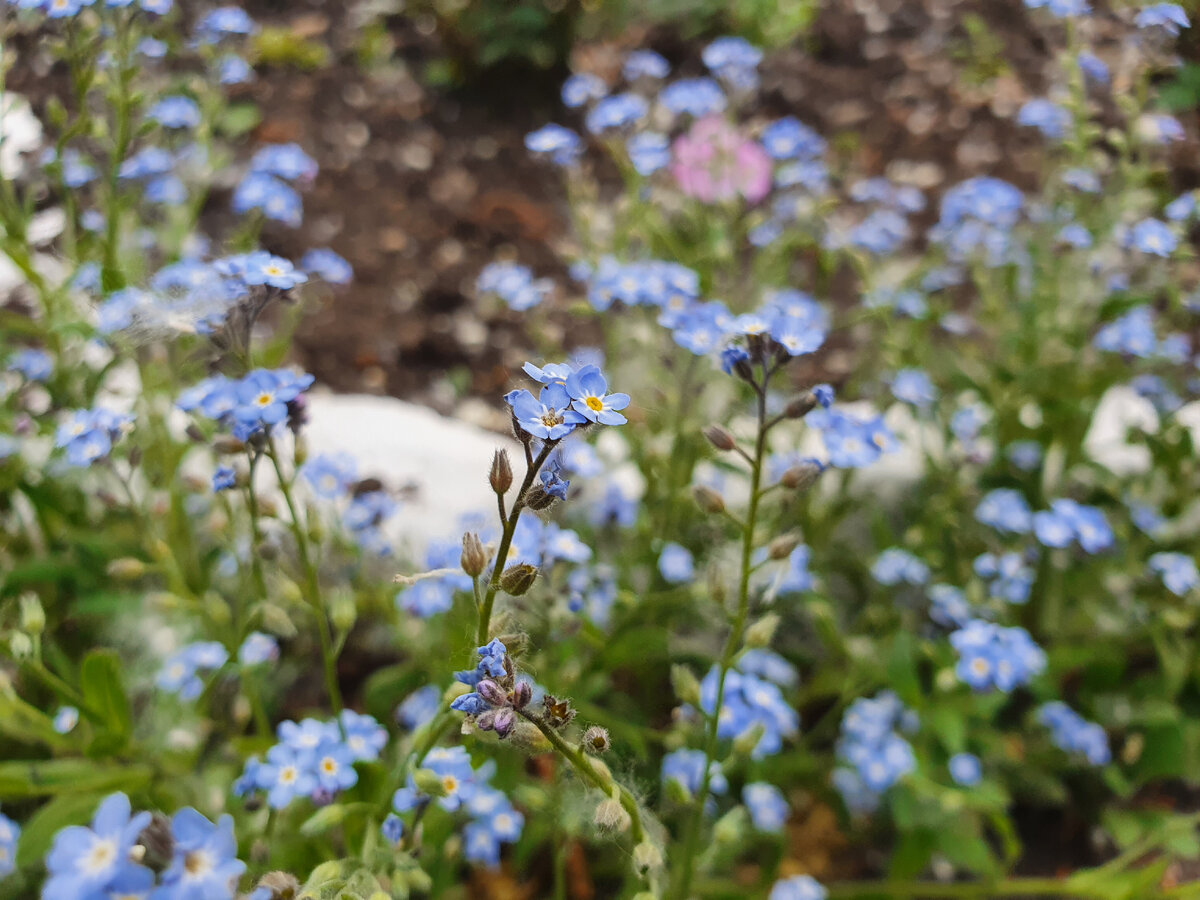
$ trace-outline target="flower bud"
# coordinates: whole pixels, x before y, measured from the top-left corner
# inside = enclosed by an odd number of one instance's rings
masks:
[[[273,603],[265,603],[260,607],[264,629],[283,638],[294,638],[298,632],[296,626],[285,610]]]
[[[780,478],[780,483],[786,488],[799,490],[808,488],[814,483],[823,470],[821,466],[814,462],[803,462],[786,470]]]
[[[599,726],[591,726],[585,730],[580,744],[584,750],[593,754],[601,754],[607,752],[611,746],[611,741],[607,729]]]
[[[272,561],[278,558],[279,552],[278,546],[270,540],[264,540],[258,544],[255,551],[260,558],[266,561]]]
[[[107,574],[114,579],[122,581],[132,581],[141,578],[146,572],[146,564],[140,560],[130,557],[124,557],[110,561],[107,567]]]
[[[357,617],[357,608],[353,594],[349,592],[338,592],[330,604],[330,619],[336,629],[340,632],[348,632],[355,624]]]
[[[501,449],[495,451],[489,474],[489,481],[493,490],[498,494],[502,495],[512,486],[513,474],[507,452]]]
[[[244,451],[245,447],[243,442],[228,435],[217,435],[213,441],[213,449],[219,455],[231,455],[240,454]]]
[[[790,400],[784,410],[784,417],[791,419],[798,419],[802,418],[814,409],[818,403],[816,396],[810,391],[807,391],[802,394]]]
[[[670,677],[675,696],[682,702],[696,707],[700,701],[700,685],[694,674],[687,667],[680,664],[676,664],[671,666]]]
[[[628,830],[631,824],[631,817],[617,800],[610,798],[601,802],[595,810],[594,819],[595,824],[603,830],[621,832]]]
[[[693,488],[693,497],[702,511],[715,514],[725,511],[725,504],[722,496],[716,491],[704,485],[698,485]]]
[[[495,681],[491,679],[483,679],[476,686],[476,691],[483,699],[486,702],[492,706],[502,706],[507,705],[508,699],[507,695],[503,688]]]
[[[500,584],[501,589],[511,596],[520,596],[526,593],[532,586],[538,574],[538,567],[522,563],[511,566],[504,571],[501,577]]]
[[[748,824],[745,820],[746,814],[744,808],[739,806],[724,815],[714,824],[712,834],[713,840],[720,845],[732,845],[738,843],[744,836],[748,830]]]
[[[736,737],[733,743],[733,748],[736,753],[745,756],[749,756],[758,745],[765,733],[765,726],[759,721]]]
[[[633,848],[632,855],[633,863],[635,870],[641,877],[661,868],[664,862],[662,853],[658,846],[648,841],[643,841]]]
[[[32,636],[37,636],[43,632],[46,622],[44,610],[38,596],[31,592],[25,592],[20,597],[20,627],[22,631]]]
[[[779,560],[787,558],[800,543],[800,539],[798,535],[792,534],[786,534],[773,539],[768,546],[768,555],[770,559]]]
[[[514,686],[512,694],[512,704],[514,708],[521,709],[528,705],[532,698],[532,688],[529,682],[525,681],[518,681]]]
[[[769,646],[780,621],[780,617],[773,613],[765,616],[753,623],[747,628],[745,636],[745,647],[749,649],[763,648]]]
[[[24,632],[16,631],[11,633],[9,640],[9,647],[12,658],[17,661],[22,661],[32,657],[34,648],[32,638]]]
[[[207,443],[207,439],[203,432],[193,423],[189,423],[185,430],[186,436],[192,441],[196,443],[203,444]]]
[[[461,566],[464,572],[473,578],[478,577],[483,571],[487,563],[487,555],[479,536],[473,532],[468,532],[463,535],[462,545]]]
[[[511,707],[504,707],[496,711],[494,722],[494,729],[498,737],[505,738],[513,729],[516,723],[516,715],[514,711]]]
[[[731,433],[723,427],[716,424],[705,427],[702,432],[704,436],[714,448],[720,451],[725,452],[735,449],[736,443]]]
[[[441,776],[432,770],[425,768],[419,768],[413,774],[414,783],[420,792],[435,798],[440,798],[446,796],[448,792]]]

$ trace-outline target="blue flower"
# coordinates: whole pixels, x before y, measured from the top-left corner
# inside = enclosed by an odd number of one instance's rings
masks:
[[[1085,193],[1099,193],[1101,185],[1098,176],[1091,170],[1084,168],[1073,168],[1064,171],[1062,177],[1064,184]]]
[[[938,583],[930,585],[927,592],[930,602],[930,618],[939,624],[949,627],[962,627],[971,617],[971,609],[962,589],[951,585]]]
[[[975,573],[988,583],[989,596],[1013,604],[1022,605],[1028,601],[1035,578],[1035,573],[1020,554],[1011,552],[999,555],[988,553],[982,554],[975,559],[973,566]]]
[[[16,847],[22,828],[14,821],[0,812],[0,877],[4,877],[14,871],[16,867]]]
[[[1023,495],[1015,489],[1001,488],[992,490],[982,498],[975,510],[975,517],[980,523],[1004,532],[1015,534],[1024,534],[1029,532],[1032,526],[1032,513]]]
[[[149,118],[157,122],[164,127],[172,129],[193,128],[200,124],[201,118],[200,107],[191,99],[181,94],[164,98],[151,107],[147,114]]]
[[[315,275],[327,283],[341,285],[350,283],[354,276],[353,268],[345,259],[331,249],[327,248],[313,248],[306,252],[300,261],[300,268],[311,275]]]
[[[314,752],[314,767],[318,788],[332,793],[347,789],[358,782],[358,774],[353,765],[356,756],[350,748],[339,740],[331,739],[320,744]]]
[[[267,791],[267,803],[273,809],[286,808],[296,796],[310,796],[317,786],[317,778],[311,768],[313,749],[299,750],[288,744],[283,743],[272,746],[268,752],[266,762],[256,765],[254,773],[255,787]]]
[[[892,379],[891,386],[892,393],[897,399],[921,408],[926,408],[937,400],[938,393],[927,373],[918,369],[905,369],[898,371]]]
[[[518,311],[524,311],[539,304],[548,297],[552,288],[552,282],[548,279],[534,279],[531,271],[528,267],[512,262],[493,262],[484,267],[477,279],[476,288],[482,293],[495,293],[511,308]]]
[[[45,381],[50,377],[53,371],[53,360],[49,353],[42,350],[31,348],[25,348],[13,355],[8,362],[7,368],[22,375],[26,380],[38,382]]]
[[[314,377],[306,373],[298,375],[286,369],[274,370],[256,369],[235,384],[235,405],[232,411],[233,418],[240,428],[244,439],[260,430],[270,431],[272,427],[286,420],[288,416],[288,405],[312,384]],[[235,435],[240,430],[235,428]]]
[[[215,825],[193,808],[187,807],[176,813],[171,819],[171,832],[173,840],[173,854],[171,863],[161,876],[161,883],[150,896],[150,900],[210,900],[214,898],[232,896],[236,891],[237,883],[247,866],[236,858],[237,850],[232,816],[223,814]]]
[[[386,840],[393,844],[398,844],[402,838],[404,833],[404,824],[402,820],[393,813],[389,813],[385,818],[381,826],[381,833]]]
[[[1076,60],[1079,68],[1086,78],[1100,85],[1105,85],[1109,84],[1111,76],[1107,65],[1098,57],[1088,51],[1081,51],[1078,55]]]
[[[1097,766],[1105,765],[1111,761],[1111,754],[1106,733],[1102,727],[1097,724],[1088,722],[1062,702],[1054,701],[1045,704],[1039,708],[1037,716],[1040,722],[1050,728],[1052,739],[1057,746],[1069,753],[1077,753],[1083,755],[1090,764]]]
[[[1166,258],[1176,249],[1179,240],[1169,226],[1157,219],[1147,218],[1136,223],[1129,232],[1128,245],[1141,252]]]
[[[1087,0],[1025,0],[1025,6],[1032,9],[1037,8],[1046,8],[1054,17],[1063,18],[1086,15],[1092,11]]]
[[[53,719],[53,727],[56,732],[60,734],[66,734],[73,730],[78,723],[79,719],[79,710],[73,706],[62,706],[55,713]]]
[[[248,634],[239,648],[238,653],[239,663],[244,666],[260,665],[278,659],[279,653],[278,641],[271,635],[256,631]]]
[[[623,77],[629,81],[635,81],[640,78],[657,79],[665,78],[669,74],[670,66],[666,59],[656,52],[646,49],[639,49],[631,52],[627,57],[622,68]]]
[[[547,495],[560,500],[566,500],[570,481],[562,476],[563,468],[557,459],[554,459],[539,472],[539,478]]]
[[[67,459],[71,465],[85,467],[109,455],[115,442],[132,428],[133,415],[117,413],[101,406],[91,410],[74,410],[67,422],[59,426],[56,432],[55,447],[66,449]]]
[[[1045,669],[1046,655],[1034,642],[1026,630],[1018,627],[1007,628],[985,621],[976,619],[969,621],[961,628],[950,635],[950,642],[960,657],[955,671],[961,681],[977,691],[984,691],[994,688],[1007,693],[1016,687],[1025,684]]]
[[[669,542],[663,546],[658,561],[658,569],[664,579],[671,584],[683,584],[691,582],[694,577],[694,566],[692,554],[685,548],[676,543]]]
[[[577,161],[583,150],[582,139],[573,131],[558,124],[550,123],[526,135],[524,140],[526,148],[532,153],[549,155],[554,164],[567,167]]]
[[[779,880],[773,885],[767,900],[827,900],[827,892],[823,886],[809,875],[799,875]]]
[[[1059,499],[1051,502],[1051,510],[1035,513],[1033,517],[1034,531],[1039,541],[1047,546],[1059,548],[1067,546],[1075,540],[1088,553],[1095,553],[1107,549],[1112,545],[1114,538],[1112,531],[1102,511],[1094,507],[1083,505],[1067,499]]]
[[[218,82],[224,85],[242,84],[252,81],[254,77],[254,70],[246,60],[235,54],[228,54],[220,59],[217,64]]]
[[[1093,240],[1091,233],[1081,223],[1070,223],[1061,228],[1057,235],[1057,240],[1066,245],[1079,249],[1085,249],[1092,246]]]
[[[387,730],[373,716],[358,713],[345,708],[340,715],[341,728],[345,736],[345,747],[349,750],[352,760],[361,760],[370,761],[378,758],[388,740]],[[336,732],[336,728],[330,723],[331,734]]]
[[[1099,330],[1093,340],[1093,345],[1101,350],[1144,358],[1151,358],[1158,348],[1158,341],[1155,333],[1154,312],[1149,306],[1138,306]]]
[[[234,488],[237,480],[235,470],[231,467],[222,465],[217,468],[212,478],[212,487],[214,492],[218,492]]]
[[[589,111],[584,122],[589,132],[597,134],[613,129],[623,128],[632,125],[645,117],[649,110],[647,101],[638,94],[624,93],[600,99]]]
[[[948,760],[948,769],[952,779],[959,785],[966,787],[974,786],[982,780],[982,766],[978,757],[970,753],[962,752],[954,755]]]
[[[156,684],[162,690],[178,694],[183,700],[194,700],[201,694],[204,686],[198,673],[220,668],[227,661],[227,650],[218,642],[197,642],[185,646],[165,660],[156,677]]]
[[[1161,576],[1164,586],[1173,593],[1179,596],[1184,596],[1194,589],[1200,582],[1200,573],[1193,559],[1184,553],[1172,552],[1160,552],[1152,555],[1148,561],[1148,568]]]
[[[647,131],[630,136],[626,142],[626,150],[635,169],[641,176],[648,176],[668,165],[671,161],[670,142],[666,135]]]
[[[561,97],[563,104],[569,108],[577,108],[585,105],[591,101],[603,99],[609,92],[604,80],[591,73],[575,73],[566,78],[561,89]]]
[[[780,790],[771,784],[763,782],[753,782],[745,785],[742,792],[742,799],[749,813],[754,827],[760,831],[776,833],[782,832],[787,820],[789,809],[788,803]]]
[[[726,105],[726,98],[719,85],[712,78],[701,77],[678,80],[663,88],[658,95],[659,102],[667,109],[676,115],[687,114],[697,118],[723,111]]]
[[[903,583],[918,586],[927,583],[930,574],[929,568],[923,561],[907,551],[895,547],[884,550],[877,559],[871,569],[872,577],[881,584],[891,586]]]
[[[252,158],[250,164],[250,172],[276,176],[287,181],[311,181],[318,172],[318,163],[302,149],[296,142],[267,145],[257,151]]]
[[[395,718],[404,727],[410,730],[415,730],[433,719],[441,708],[441,690],[434,685],[424,685],[413,692],[400,703],[395,712]]]
[[[695,796],[700,789],[704,771],[705,755],[702,750],[681,748],[665,755],[662,760],[661,771],[661,780],[665,784],[669,781],[674,781],[690,795]],[[720,764],[714,761],[710,765],[709,790],[711,794],[722,795],[728,791],[728,782],[720,770]]]
[[[537,399],[527,390],[512,391],[506,397],[518,426],[527,434],[543,440],[559,440],[565,437],[579,425],[588,421],[587,417],[572,409],[572,399],[564,385],[551,384],[542,388]]]
[[[257,29],[255,22],[242,8],[234,6],[225,6],[208,11],[198,22],[196,28],[197,37],[204,43],[214,43],[225,35],[246,35],[254,33]]]
[[[290,261],[259,250],[246,256],[241,278],[248,285],[265,285],[285,290],[307,281],[308,277],[304,272],[296,270]]]
[[[1187,14],[1180,5],[1173,3],[1158,3],[1142,8],[1134,18],[1134,24],[1141,28],[1160,27],[1173,36],[1177,36],[1182,28],[1187,28],[1190,24]]]
[[[762,735],[750,754],[754,760],[777,753],[782,749],[784,738],[793,737],[799,730],[799,714],[785,701],[778,685],[758,677],[735,669],[726,674],[725,691],[718,717],[718,737],[734,739],[761,725]],[[709,715],[714,715],[719,674],[718,666],[714,665],[702,680],[700,687],[700,707]]]
[[[454,590],[451,585],[438,578],[423,578],[398,593],[395,598],[396,608],[420,618],[428,618],[436,614],[449,611],[453,605]]]
[[[300,468],[299,473],[309,484],[316,495],[325,499],[334,499],[346,493],[357,478],[357,466],[353,458],[347,454],[319,454],[307,460]]]
[[[252,210],[261,210],[266,218],[280,222],[291,227],[298,227],[303,219],[303,210],[300,195],[290,186],[273,175],[260,172],[250,172],[234,189],[232,200],[232,207],[235,213],[244,214]]]
[[[141,894],[152,886],[155,878],[150,870],[133,861],[131,854],[141,831],[150,824],[151,816],[146,811],[132,816],[130,801],[124,793],[114,793],[103,800],[96,812],[90,827],[69,826],[56,834],[45,862],[49,876],[42,889],[43,900],[78,900],[108,897],[113,894]]]
[[[860,697],[850,704],[843,716],[836,751],[841,764],[834,772],[834,783],[850,811],[869,811],[877,805],[882,794],[916,767],[916,760],[910,744],[894,729],[903,724],[908,712],[892,692],[884,691],[872,698]]]
[[[629,394],[619,393],[607,394],[607,382],[598,367],[589,365],[584,367],[567,378],[564,389],[571,399],[571,407],[584,419],[606,425],[624,425],[628,420],[617,411],[624,409],[630,404]]]
[[[815,131],[792,116],[787,116],[769,123],[763,131],[760,140],[768,155],[777,160],[812,160],[820,157],[825,153],[827,146],[826,141]]]

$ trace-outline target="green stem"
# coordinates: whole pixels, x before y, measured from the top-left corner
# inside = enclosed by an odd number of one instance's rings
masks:
[[[614,787],[619,791],[618,800],[630,817],[630,833],[635,845],[645,840],[645,832],[637,802],[633,796],[626,788],[610,778],[603,777],[592,765],[590,761],[579,748],[569,745],[557,731],[540,718],[521,710],[517,713],[536,726],[559,754],[565,758],[580,775],[608,796]]]
[[[507,519],[502,522],[503,530],[492,571],[480,610],[476,643],[480,646],[487,644],[489,637],[490,621],[496,596],[520,515],[524,508],[526,497],[535,477],[559,441],[546,441],[537,458],[528,465],[524,478]]]
[[[761,494],[760,487],[766,443],[766,394],[768,375],[764,366],[761,385],[755,385],[757,397],[757,435],[751,469],[751,482],[748,507],[743,532],[737,611],[720,659],[715,703],[708,717],[704,751],[705,757],[700,786],[695,799],[695,807],[688,821],[678,873],[676,888],[672,894],[678,900],[687,900],[690,893],[700,832],[711,780],[711,771],[717,748],[720,714],[724,697],[727,675],[742,644],[749,612],[749,591],[755,527]]]
[[[316,620],[326,685],[331,705],[340,725],[340,714],[344,708],[336,671],[336,657],[327,613],[320,590],[319,575],[310,553],[308,537],[300,519],[289,481],[284,475],[274,441],[268,437],[268,455],[271,460],[289,512],[290,528],[297,546],[297,550],[304,575],[304,593]]]
[[[1055,878],[1015,878],[996,882],[957,882],[945,883],[923,882],[845,882],[826,885],[829,898],[851,898],[901,900],[905,898],[927,898],[931,900],[938,898],[958,898],[962,900],[982,900],[1026,896],[1095,897],[1095,885],[1075,884]]]

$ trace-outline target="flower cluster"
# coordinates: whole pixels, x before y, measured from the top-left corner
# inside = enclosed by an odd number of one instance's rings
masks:
[[[89,410],[76,410],[71,413],[69,420],[58,427],[54,446],[66,449],[66,458],[71,465],[85,467],[108,456],[116,442],[131,430],[134,418],[132,414],[120,413],[104,407],[99,407]]]
[[[1093,766],[1103,766],[1110,762],[1111,756],[1107,735],[1102,727],[1097,724],[1088,722],[1062,702],[1054,701],[1040,706],[1037,715],[1038,721],[1049,728],[1055,745],[1067,752],[1082,755]]]
[[[900,779],[915,769],[916,761],[911,744],[896,730],[913,731],[917,725],[915,714],[906,708],[891,691],[882,691],[873,698],[858,698],[850,705],[843,716],[837,750],[837,758],[842,764],[832,772],[833,783],[851,812],[864,813],[875,809],[883,793]]]
[[[299,227],[303,219],[303,207],[300,193],[288,182],[310,183],[317,174],[317,163],[295,143],[268,145],[259,150],[252,159],[249,171],[234,189],[232,203],[234,212],[242,215],[257,209],[266,218],[294,228]]]
[[[438,806],[449,812],[464,811],[470,819],[463,829],[463,852],[466,860],[491,867],[499,866],[501,845],[515,842],[522,834],[525,819],[504,793],[488,784],[492,769],[490,764],[473,769],[470,757],[462,746],[435,748],[426,755],[416,776],[410,774],[408,783],[394,794],[392,806],[397,813],[404,814],[428,804],[436,796]]]
[[[494,294],[499,297],[512,309],[518,311],[526,311],[542,303],[551,292],[554,283],[549,279],[534,279],[530,268],[511,262],[495,262],[488,265],[479,273],[475,288],[482,294]]]
[[[187,645],[174,653],[165,660],[156,677],[156,683],[159,688],[165,691],[178,694],[183,700],[195,700],[205,688],[199,674],[221,668],[228,659],[228,654],[224,646],[216,642],[202,641]]]
[[[727,672],[724,684],[724,693],[718,719],[718,737],[734,739],[760,731],[760,735],[750,750],[751,757],[757,759],[780,752],[785,738],[792,738],[799,732],[799,715],[785,700],[779,684],[746,671],[740,666]],[[714,715],[720,674],[719,667],[713,666],[700,683],[700,708],[708,715]]]
[[[268,805],[273,809],[282,809],[298,797],[307,797],[317,804],[328,803],[339,792],[355,785],[359,778],[354,762],[377,760],[387,741],[387,732],[373,717],[344,709],[338,720],[324,721],[305,719],[300,722],[285,720],[277,726],[278,742],[267,751],[265,761],[256,756],[247,760],[243,773],[234,785],[235,795],[244,796],[260,790],[265,792]]]
[[[284,369],[273,370],[257,369],[240,379],[235,380],[219,375],[211,377],[183,393],[177,401],[177,406],[187,412],[197,412],[229,428],[237,439],[245,441],[259,435],[270,437],[276,426],[286,423],[295,428],[302,420],[303,408],[300,396],[313,382],[313,376]]]
[[[984,691],[994,688],[1007,693],[1025,684],[1044,670],[1046,663],[1045,654],[1023,627],[1004,627],[991,622],[973,619],[951,634],[950,641],[959,656],[956,672],[961,681],[977,691]]]
[[[556,442],[564,438],[578,427],[596,423],[606,425],[622,425],[628,420],[618,411],[626,408],[630,401],[628,393],[607,393],[607,381],[597,365],[586,365],[574,371],[564,364],[549,365],[541,369],[526,363],[526,372],[543,385],[536,399],[527,389],[512,390],[504,398],[511,410],[515,429],[520,437],[527,442],[532,439]]]

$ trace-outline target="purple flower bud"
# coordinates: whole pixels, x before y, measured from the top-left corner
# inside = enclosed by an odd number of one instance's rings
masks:
[[[529,703],[532,698],[532,688],[528,681],[519,681],[514,687],[512,699],[512,705],[517,709],[523,708]]]
[[[484,679],[476,686],[476,690],[483,699],[490,705],[494,707],[499,707],[508,705],[508,698],[506,693],[502,687],[496,682],[490,679]]]
[[[505,707],[495,712],[494,725],[495,730],[498,736],[502,738],[507,736],[515,726],[516,720],[516,715],[514,711],[511,707]]]
[[[498,710],[489,710],[476,717],[475,722],[476,727],[482,731],[490,731],[495,729]]]

